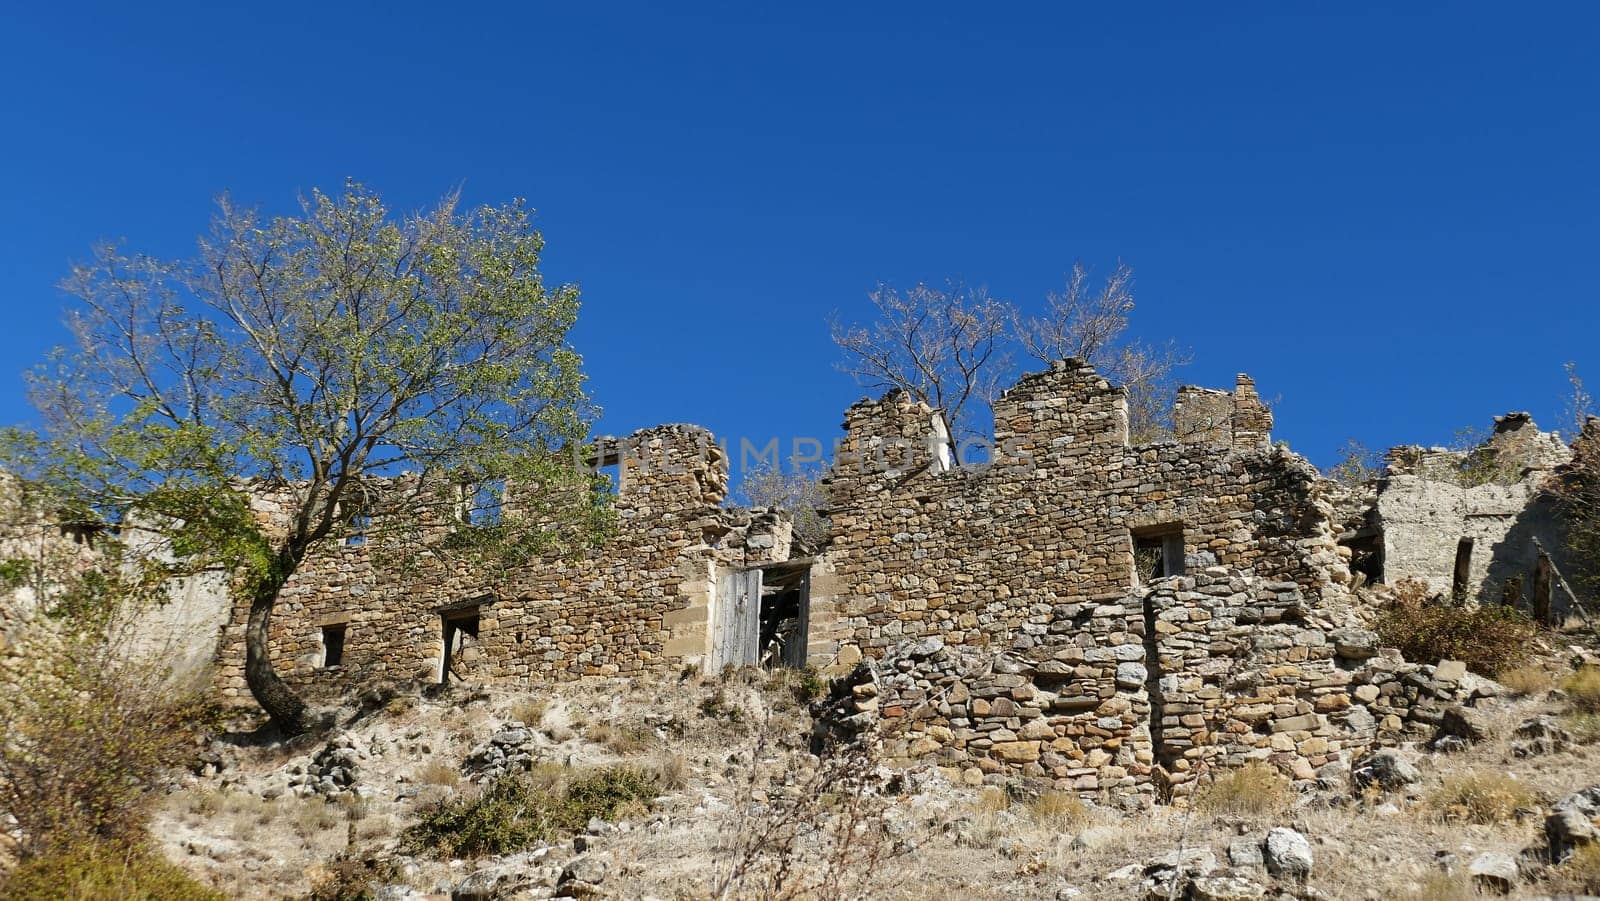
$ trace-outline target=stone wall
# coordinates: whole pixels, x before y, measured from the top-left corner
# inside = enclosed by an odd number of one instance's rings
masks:
[[[1188,568],[1218,564],[1253,570],[1266,579],[1293,583],[1311,594],[1347,580],[1318,473],[1305,459],[1268,443],[1269,417],[1247,377],[1240,377],[1238,392],[1192,393],[1179,422],[1197,422],[1196,400],[1202,398],[1212,425],[1188,430],[1206,443],[1169,441],[1129,447],[1125,393],[1085,366],[1069,360],[1020,381],[995,403],[995,458],[988,465],[941,470],[927,446],[930,409],[899,392],[856,404],[846,413],[844,451],[826,483],[835,534],[814,583],[813,605],[829,640],[840,645],[840,669],[908,637],[936,636],[950,645],[1002,645],[1026,626],[1050,626],[1064,603],[1115,603],[1135,581],[1135,538],[1176,534]]]
[[[273,657],[284,677],[315,691],[319,683],[335,688],[363,678],[440,680],[445,618],[476,609],[478,634],[457,660],[456,677],[517,683],[672,671],[709,655],[718,572],[788,559],[792,532],[786,515],[769,511],[724,509],[728,461],[706,431],[693,426],[671,425],[641,431],[623,440],[615,499],[618,530],[602,547],[574,557],[554,556],[505,570],[469,566],[452,557],[427,551],[398,557],[375,525],[372,539],[355,545],[330,541],[311,556],[281,593],[272,624]],[[226,627],[218,657],[220,688],[228,698],[243,702],[249,698],[242,672],[245,605],[240,603]],[[343,626],[344,658],[337,670],[324,669],[323,628]]]
[[[1530,606],[1540,564],[1536,538],[1561,566],[1564,543],[1559,512],[1542,490],[1546,479],[1571,458],[1571,452],[1555,434],[1541,432],[1525,412],[1497,417],[1494,432],[1484,444],[1467,451],[1402,446],[1389,451],[1387,469],[1377,491],[1375,519],[1383,537],[1384,580],[1391,583],[1407,578],[1424,582],[1434,593],[1451,594],[1455,589],[1457,556],[1464,553],[1467,564],[1464,597],[1484,604],[1507,601],[1507,584],[1515,580],[1511,592],[1522,606]],[[1566,597],[1553,595],[1553,614],[1559,617],[1566,607]],[[1471,543],[1470,552],[1462,549],[1464,540]]]
[[[874,730],[891,760],[932,760],[970,784],[1023,779],[1105,800],[1136,802],[1188,795],[1205,773],[1264,760],[1297,779],[1334,778],[1359,754],[1375,746],[1430,736],[1450,704],[1471,703],[1488,687],[1456,664],[1420,667],[1376,646],[1376,639],[1343,608],[1311,602],[1300,587],[1222,566],[1133,588],[1117,601],[1062,603],[1044,628],[1029,628],[1002,652],[950,646],[935,637],[896,643],[881,660],[865,660],[839,683],[819,729],[823,739]]]

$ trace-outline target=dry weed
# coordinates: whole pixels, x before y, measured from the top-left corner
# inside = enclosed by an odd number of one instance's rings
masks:
[[[1577,850],[1566,860],[1551,871],[1549,879],[1549,887],[1556,892],[1574,894],[1593,895],[1600,892],[1600,844],[1590,844]]]
[[[430,761],[419,768],[412,780],[423,785],[437,785],[449,787],[458,787],[461,781],[461,774],[457,768],[442,761]]]
[[[1259,762],[1250,762],[1243,767],[1217,775],[1197,790],[1193,803],[1196,810],[1209,814],[1262,815],[1277,813],[1289,807],[1293,800],[1292,786],[1289,780],[1270,765]]]
[[[653,768],[658,775],[661,786],[665,790],[682,790],[688,786],[691,772],[687,758],[681,752],[668,755],[663,755],[654,763]]]
[[[1588,666],[1581,669],[1561,684],[1568,697],[1568,703],[1575,712],[1592,714],[1600,712],[1600,667]]]
[[[530,697],[520,699],[512,704],[508,712],[509,718],[531,728],[536,728],[540,726],[548,706],[545,699]]]
[[[616,726],[609,723],[600,722],[590,726],[585,737],[593,743],[603,745],[621,757],[641,752],[649,746],[653,738],[649,733],[637,728]]]
[[[1048,791],[1041,794],[1028,804],[1028,813],[1035,822],[1058,830],[1079,825],[1090,817],[1090,810],[1075,793],[1058,791]]]
[[[1494,771],[1478,770],[1445,778],[1442,785],[1428,797],[1429,805],[1446,820],[1490,824],[1509,821],[1515,817],[1519,809],[1530,808],[1538,803],[1537,795],[1530,787],[1504,773]]]
[[[1506,670],[1496,674],[1496,680],[1517,695],[1530,696],[1541,694],[1554,686],[1554,680],[1548,671],[1539,666],[1529,665]]]

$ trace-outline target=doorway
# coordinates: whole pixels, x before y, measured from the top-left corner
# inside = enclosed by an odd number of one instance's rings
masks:
[[[470,678],[472,666],[479,653],[478,644],[480,620],[479,608],[475,606],[441,613],[443,646],[441,664],[440,684],[447,684],[453,680],[462,681]]]
[[[717,590],[718,603],[711,661],[712,671],[719,671],[728,666],[760,665],[765,668],[802,667],[806,665],[806,647],[809,633],[810,561],[790,561],[727,573],[719,580]]]

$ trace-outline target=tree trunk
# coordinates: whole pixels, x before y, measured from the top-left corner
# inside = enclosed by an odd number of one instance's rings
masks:
[[[279,593],[299,562],[286,550],[279,558],[282,563],[277,572],[262,579],[252,598],[247,625],[245,675],[252,695],[284,736],[298,735],[306,730],[306,706],[277,674],[270,659],[269,646],[271,616]]]

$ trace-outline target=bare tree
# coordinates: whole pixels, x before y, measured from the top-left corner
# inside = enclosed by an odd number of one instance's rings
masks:
[[[816,550],[829,538],[830,524],[822,512],[826,505],[826,496],[821,484],[821,473],[799,469],[786,470],[772,463],[763,463],[745,471],[741,479],[740,492],[748,503],[754,506],[780,509],[790,513],[794,526],[794,538],[808,552]]]
[[[948,435],[953,459],[960,463],[958,449],[963,438],[984,434],[974,423],[976,414],[997,396],[1000,375],[1008,369],[1007,326],[1014,314],[1009,303],[990,297],[987,290],[955,282],[942,291],[920,283],[906,292],[882,285],[869,296],[879,316],[870,326],[845,325],[835,317],[831,323],[833,340],[846,354],[839,368],[873,390],[901,389],[937,411]]]
[[[1129,317],[1135,307],[1132,270],[1121,262],[1099,288],[1092,286],[1088,269],[1080,263],[1075,263],[1063,291],[1050,293],[1046,313],[1039,317],[1015,316],[1014,323],[1018,342],[1028,354],[1046,363],[1070,357],[1084,360],[1109,379],[1128,388],[1130,434],[1136,443],[1171,434],[1171,409],[1176,387],[1174,371],[1191,361],[1189,352],[1172,343],[1154,344],[1128,337]]]

